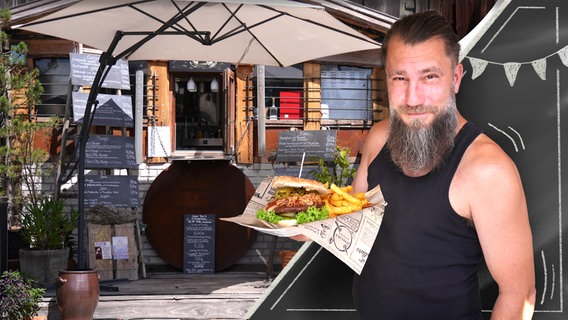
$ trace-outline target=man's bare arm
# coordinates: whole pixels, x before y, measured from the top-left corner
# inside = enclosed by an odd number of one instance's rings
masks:
[[[471,217],[477,230],[487,265],[492,276],[499,286],[499,295],[493,308],[492,319],[530,319],[534,310],[535,296],[535,285],[534,260],[531,231],[525,197],[519,173],[511,159],[495,144],[483,136],[481,144],[474,145],[473,151],[463,163],[468,168],[464,171],[469,175],[466,181],[469,186],[461,190],[468,192]]]

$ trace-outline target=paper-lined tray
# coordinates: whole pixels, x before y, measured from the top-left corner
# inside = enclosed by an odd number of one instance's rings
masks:
[[[221,218],[221,220],[232,222],[271,235],[281,237],[289,237],[303,234],[319,244],[335,255],[359,274],[362,270],[380,227],[386,203],[379,186],[366,193],[367,200],[374,205],[357,212],[342,215],[332,218],[299,225],[291,227],[281,227],[256,218],[256,212],[264,207],[271,199],[275,191],[272,187],[272,177],[267,177],[259,186],[242,215],[228,218]]]
[[[219,218],[225,221],[233,222],[242,226],[251,228],[258,231],[275,236],[282,237],[289,237],[301,234],[300,228],[296,227],[280,227],[276,225],[270,223],[256,218],[257,217],[249,216],[241,215],[241,216],[225,218]]]

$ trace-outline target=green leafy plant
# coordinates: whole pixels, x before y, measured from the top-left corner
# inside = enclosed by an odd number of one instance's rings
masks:
[[[38,118],[35,106],[41,102],[41,96],[43,88],[39,80],[39,70],[25,65],[25,58],[28,48],[24,42],[12,44],[10,50],[0,52],[0,196],[8,198],[8,212],[10,226],[18,227],[24,203],[29,199],[34,202],[42,195],[37,189],[38,183],[33,179],[50,174],[42,165],[50,156],[47,147],[42,146],[37,137],[43,136],[47,145],[55,128],[61,125],[61,120],[57,118],[52,118],[46,121]],[[0,9],[0,22],[3,27],[10,19],[11,15],[9,9]],[[2,49],[5,43],[9,43],[8,35],[1,30],[0,35],[0,41]],[[24,185],[28,192],[24,193]]]
[[[331,185],[332,183],[340,187],[346,185],[355,175],[356,169],[352,167],[349,161],[350,151],[349,147],[344,147],[336,146],[333,163],[327,162],[323,158],[318,159],[318,169],[311,170],[310,174],[318,181],[325,184]]]
[[[76,226],[79,216],[78,211],[73,209],[68,213],[64,212],[64,203],[63,199],[55,199],[54,198],[41,198],[33,202],[29,202],[25,207],[26,209],[21,222],[23,239],[29,244],[31,249],[41,249],[45,250],[56,249],[61,249],[70,245],[70,235]]]
[[[34,287],[34,281],[27,279],[17,271],[5,271],[0,278],[0,320],[22,320],[29,319],[36,315],[38,310],[40,309],[39,303],[45,292],[45,288]]]

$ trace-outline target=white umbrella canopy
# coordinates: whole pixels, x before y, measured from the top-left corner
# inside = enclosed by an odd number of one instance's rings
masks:
[[[132,60],[193,60],[227,62],[235,64],[252,64],[286,66],[327,56],[378,48],[378,43],[347,26],[329,14],[321,7],[293,1],[277,0],[176,1],[171,0],[82,0],[63,9],[17,28],[79,42],[110,53],[116,58]]]

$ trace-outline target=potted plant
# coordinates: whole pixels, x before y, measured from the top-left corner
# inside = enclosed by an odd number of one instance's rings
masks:
[[[45,293],[45,289],[39,288],[33,286],[33,280],[26,279],[23,275],[16,271],[5,271],[0,278],[0,320],[23,320],[32,319],[40,308],[39,303]]]
[[[339,146],[336,146],[336,151],[334,154],[334,159],[332,164],[326,162],[323,158],[318,159],[318,169],[310,171],[315,180],[325,184],[331,185],[332,183],[340,187],[348,184],[352,180],[356,173],[356,169],[352,167],[349,161],[350,151],[348,147],[343,148]]]
[[[70,237],[77,224],[79,214],[75,209],[68,212],[64,212],[64,201],[61,199],[56,199],[48,197],[42,197],[37,200],[27,203],[21,221],[21,230],[23,239],[29,246],[28,248],[20,249],[20,270],[25,274],[44,286],[54,285],[59,271],[66,269],[70,253]]]

